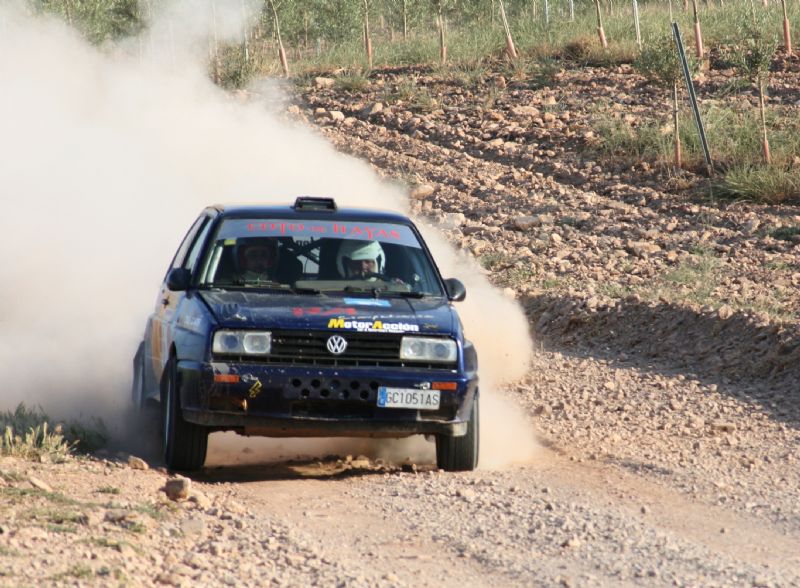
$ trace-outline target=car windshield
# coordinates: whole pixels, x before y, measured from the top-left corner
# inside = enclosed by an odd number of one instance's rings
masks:
[[[413,230],[407,225],[361,221],[305,220],[291,223],[288,219],[237,219],[224,219],[208,245],[199,279],[199,286],[214,288],[253,288],[300,293],[338,293],[415,297],[443,295],[438,275],[428,255]]]

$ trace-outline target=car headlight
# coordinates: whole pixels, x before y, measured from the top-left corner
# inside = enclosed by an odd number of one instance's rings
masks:
[[[256,331],[219,330],[214,335],[212,345],[212,352],[216,354],[239,355],[266,355],[270,353],[271,349],[271,332]]]
[[[414,360],[434,362],[455,362],[457,358],[457,346],[455,341],[449,339],[437,338],[409,337],[403,337],[401,344],[400,354],[400,358],[406,360]]]

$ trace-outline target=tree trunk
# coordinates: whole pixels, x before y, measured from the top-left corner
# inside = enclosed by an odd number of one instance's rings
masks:
[[[507,19],[505,10],[503,0],[499,0],[500,11],[502,22],[505,32],[507,45],[506,50],[511,60],[516,60],[518,56],[514,44],[509,25]]]
[[[607,49],[608,45],[603,27],[602,16],[600,5],[600,0],[595,0],[597,27],[598,36],[603,49]]]
[[[676,79],[673,84],[673,121],[674,143],[674,161],[676,169],[680,169],[682,166],[682,154],[679,121],[678,83]]]
[[[290,73],[286,53],[282,41],[279,19],[275,5],[273,0],[268,0],[271,9],[273,14],[273,19],[275,30],[276,38],[278,45],[278,50],[279,58],[282,68],[285,77],[289,77]]]
[[[765,103],[763,83],[761,76],[758,76],[757,80],[759,97],[759,104],[762,128],[762,145],[764,160],[767,165],[771,165],[771,155],[766,122],[765,107]]]

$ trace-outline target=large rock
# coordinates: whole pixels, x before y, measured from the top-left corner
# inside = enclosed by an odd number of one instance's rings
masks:
[[[52,487],[48,484],[40,479],[33,476],[28,476],[28,482],[35,488],[48,493],[52,493],[53,491]]]
[[[526,230],[531,228],[538,227],[542,225],[542,221],[539,215],[535,215],[533,216],[523,216],[516,218],[513,222],[513,226],[517,229],[522,230]]]
[[[518,117],[537,117],[540,115],[540,111],[536,107],[523,105],[521,106],[516,106],[511,109],[512,114]]]
[[[191,480],[177,475],[176,477],[168,479],[164,487],[164,492],[170,500],[177,501],[186,500],[189,496],[191,489]]]
[[[363,109],[360,112],[361,117],[366,118],[370,117],[379,113],[383,111],[384,107],[381,102],[375,102],[368,105]]]
[[[433,194],[436,188],[428,184],[421,184],[412,189],[410,193],[410,198],[414,200],[421,200]]]
[[[327,89],[332,88],[335,84],[335,79],[331,78],[323,77],[316,77],[314,80],[314,84],[317,88],[322,89]]]
[[[138,457],[134,456],[129,456],[128,461],[128,465],[131,469],[140,470],[148,470],[149,466],[144,460]]]

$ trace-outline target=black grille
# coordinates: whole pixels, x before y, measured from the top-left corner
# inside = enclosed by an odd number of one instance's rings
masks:
[[[399,359],[402,335],[394,334],[317,331],[290,330],[292,331],[272,331],[272,349],[269,356],[259,357],[248,356],[239,358],[243,361],[296,366],[388,367],[404,367],[422,369],[435,369],[451,371],[455,369],[455,364],[410,362]],[[347,347],[343,354],[333,355],[327,348],[327,342],[330,337],[338,334],[346,339]]]

